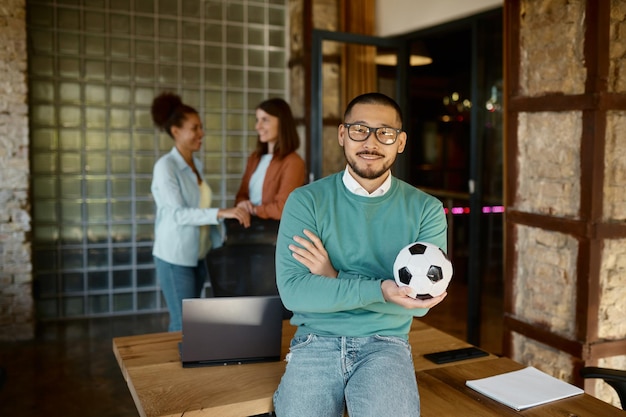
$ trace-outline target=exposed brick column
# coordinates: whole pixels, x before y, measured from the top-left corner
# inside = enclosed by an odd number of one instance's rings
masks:
[[[509,0],[505,2],[506,110],[506,205],[506,268],[504,353],[514,359],[581,386],[583,382],[577,373],[582,366],[593,365],[626,369],[626,306],[623,300],[626,295],[626,134],[626,4],[620,0],[574,0],[566,2],[554,0]],[[598,381],[585,381],[587,392],[617,404],[617,396]]]
[[[310,124],[311,106],[311,57],[312,29],[318,29],[332,31],[341,31],[340,17],[341,0],[289,0],[290,18],[290,58],[289,62],[291,89],[291,106],[298,125],[298,130],[303,140],[302,153],[310,156],[306,160],[310,161],[311,154],[318,150],[311,150]],[[324,87],[329,93],[323,95],[324,107],[322,136],[323,152],[322,177],[341,169],[345,166],[345,160],[341,148],[336,146],[337,134],[337,127],[341,120],[343,109],[346,103],[341,103],[339,99],[342,72],[339,57],[341,53],[341,47],[339,43],[328,43],[323,50],[325,60],[323,64],[322,73]]]
[[[26,27],[25,0],[4,0],[0,6],[0,88],[0,340],[25,340],[33,337],[35,328],[32,290],[32,272],[30,238],[29,167],[29,151],[27,89]]]

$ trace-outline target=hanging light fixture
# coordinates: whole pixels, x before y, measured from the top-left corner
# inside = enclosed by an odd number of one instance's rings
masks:
[[[423,41],[413,41],[411,48],[410,61],[409,59],[410,66],[421,66],[431,64],[433,61],[425,47]],[[397,66],[397,53],[383,51],[379,54],[376,55],[375,62],[377,65],[388,66]]]
[[[375,61],[377,65],[390,66],[397,66],[397,54],[381,54],[376,56]],[[416,55],[411,54],[410,59],[410,66],[420,66],[427,65],[432,63],[432,58],[426,56]]]

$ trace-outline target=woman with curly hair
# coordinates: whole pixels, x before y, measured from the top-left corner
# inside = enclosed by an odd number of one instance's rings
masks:
[[[153,251],[157,277],[167,304],[170,316],[169,331],[182,330],[182,299],[200,297],[208,272],[205,258],[212,246],[221,244],[221,238],[215,227],[209,227],[219,224],[222,219],[234,219],[245,227],[250,225],[250,214],[240,206],[222,209],[211,207],[212,193],[208,183],[204,181],[201,160],[193,156],[201,147],[204,134],[201,120],[197,111],[192,107],[183,103],[178,95],[171,93],[162,93],[153,100],[151,111],[154,123],[173,139],[174,145],[171,151],[160,158],[154,167],[151,191],[156,204],[155,237]]]

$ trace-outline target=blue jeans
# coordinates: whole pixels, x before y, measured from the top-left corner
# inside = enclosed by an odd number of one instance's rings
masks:
[[[170,319],[168,331],[180,331],[182,328],[182,300],[186,298],[200,298],[208,272],[205,259],[199,260],[197,266],[191,267],[172,264],[164,261],[154,256],[157,277],[169,311]]]
[[[405,417],[419,417],[420,413],[419,395],[409,341],[397,337],[379,336],[357,338],[349,337],[323,337],[315,335],[295,336],[291,343],[286,370],[274,395],[274,405],[277,417],[342,417],[346,406],[350,417],[380,417],[384,416]]]

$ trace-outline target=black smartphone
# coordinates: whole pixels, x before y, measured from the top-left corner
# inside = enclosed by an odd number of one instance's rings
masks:
[[[424,354],[425,358],[437,364],[441,364],[475,358],[487,356],[489,355],[488,352],[482,350],[476,347],[466,347],[468,348],[463,348],[445,351]]]

